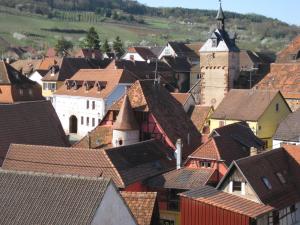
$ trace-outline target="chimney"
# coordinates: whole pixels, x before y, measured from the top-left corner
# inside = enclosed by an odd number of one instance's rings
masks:
[[[258,149],[254,147],[251,147],[250,150],[250,156],[253,156],[258,155]]]
[[[177,170],[181,168],[182,160],[182,143],[181,139],[178,139],[176,143],[176,153],[175,151],[176,159],[176,168]]]

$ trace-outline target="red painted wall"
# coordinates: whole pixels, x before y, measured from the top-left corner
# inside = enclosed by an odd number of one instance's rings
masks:
[[[220,208],[207,204],[185,197],[181,197],[180,200],[181,225],[250,225],[250,219],[249,217]]]
[[[145,186],[140,182],[136,182],[136,183],[130,185],[125,188],[124,191],[137,192],[147,192],[147,187]]]

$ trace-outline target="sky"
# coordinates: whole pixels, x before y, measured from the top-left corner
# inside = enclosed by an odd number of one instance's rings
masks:
[[[268,17],[275,18],[290,24],[300,25],[300,14],[299,12],[300,0],[222,0],[222,6],[225,11],[229,11],[241,13],[254,13],[263,15]],[[153,6],[174,7],[195,8],[204,9],[218,9],[218,0],[137,0],[140,2],[145,4],[149,6]]]

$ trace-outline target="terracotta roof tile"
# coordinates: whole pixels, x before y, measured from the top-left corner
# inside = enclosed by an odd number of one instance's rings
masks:
[[[131,184],[165,172],[174,168],[175,162],[171,152],[161,143],[157,141],[152,140],[132,145],[124,146],[116,148],[95,150],[91,149],[68,148],[64,148],[45,146],[21,145],[12,144],[3,165],[3,169],[41,172],[63,174],[67,174],[111,178],[119,188],[124,188]]]
[[[63,146],[61,147],[69,146],[69,143],[56,113],[50,101],[38,101],[37,102],[33,102],[9,104],[0,105],[0,153],[1,163],[5,156],[11,143],[28,144],[33,144],[57,146]]]
[[[211,107],[204,106],[198,105],[194,105],[196,106],[191,106],[188,112],[188,114],[194,124],[197,128],[199,132],[202,132],[204,127],[205,126],[207,121],[208,121],[210,116],[213,111],[213,108]]]
[[[260,201],[273,207],[280,209],[292,205],[300,200],[300,178],[299,174],[300,170],[300,165],[298,160],[300,156],[300,147],[297,147],[285,149],[281,148],[270,151],[254,156],[241,159],[236,161],[235,164],[249,183],[257,195]],[[267,178],[271,186],[271,189],[267,188],[262,179],[263,177]],[[283,184],[277,176],[277,172],[281,173],[286,182]],[[297,148],[298,151],[294,151]]]
[[[173,189],[190,190],[207,184],[211,176],[214,174],[215,170],[213,169],[206,169],[200,168],[202,169],[186,168],[182,168],[180,169],[171,171],[150,179],[146,182],[150,187],[159,188]]]
[[[224,209],[254,218],[258,217],[274,210],[274,208],[270,206],[262,204],[257,203],[228,193],[220,191],[214,188],[209,186],[205,186],[180,194],[181,196],[194,199],[197,201]]]
[[[156,214],[157,208],[157,203],[156,199],[157,197],[157,193],[155,192],[126,192],[122,191],[121,194],[131,211],[137,221],[138,225],[154,225],[159,223],[159,221],[154,221],[158,219]]]
[[[200,145],[201,141],[201,135],[195,126],[185,112],[181,104],[173,98],[171,94],[163,87],[159,85],[155,86],[153,80],[144,80],[142,81],[137,81],[129,88],[127,92],[132,108],[136,111],[151,112],[154,117],[163,131],[173,144],[175,146],[177,139],[181,138],[184,144],[183,151],[184,158],[186,157]],[[122,98],[113,105],[112,104],[111,110],[119,110],[123,100]],[[188,144],[188,137],[189,135],[190,144]]]
[[[184,106],[187,101],[191,95],[190,93],[171,93],[172,96],[180,103]]]
[[[96,211],[101,202],[110,181],[102,178],[88,178],[52,175],[14,172],[1,170],[0,173],[1,186],[0,184],[0,196],[1,202],[0,206],[2,218],[1,219],[1,224],[10,225],[54,224],[75,225],[90,225],[95,216]]]
[[[226,119],[248,121],[257,121],[263,114],[272,101],[280,92],[275,90],[262,90],[250,89],[252,90],[244,89],[233,89],[229,91],[229,92],[217,108],[213,114],[211,119],[221,119],[225,120]]]
[[[296,58],[298,53],[298,60],[300,60],[300,35],[298,35],[289,45],[277,54],[276,64],[277,63],[285,63],[292,62],[295,60],[291,59],[290,55],[296,55]]]

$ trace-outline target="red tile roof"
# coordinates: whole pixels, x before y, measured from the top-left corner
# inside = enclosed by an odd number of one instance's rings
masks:
[[[155,192],[128,192],[123,191],[121,194],[135,218],[138,224],[139,225],[158,225],[159,223],[159,218],[156,197],[157,199],[157,193]]]
[[[59,146],[65,147],[70,145],[69,143],[56,113],[50,101],[39,101],[33,102],[9,104],[0,104],[0,165],[6,154],[11,143],[44,145]]]
[[[206,187],[202,187],[186,192],[182,193],[179,195],[187,198],[191,198],[202,203],[207,204],[244,215],[248,216],[252,218],[256,218],[260,216],[268,213],[274,210],[274,208],[270,206],[262,204],[257,203],[250,200],[245,199],[238,196],[221,191],[209,186],[204,186]]]
[[[81,69],[73,75],[70,79],[66,80],[65,84],[58,89],[55,94],[59,95],[82,96],[100,98],[104,98],[111,94],[113,90],[117,87],[117,85],[121,83],[126,84],[132,83],[137,79],[131,75],[128,71],[121,69]],[[99,85],[101,86],[99,90]]]
[[[199,132],[202,132],[204,127],[209,119],[210,116],[213,111],[213,109],[212,107],[197,105],[193,106],[191,106],[188,112],[188,114],[194,124],[197,128]]]
[[[180,103],[184,106],[187,101],[191,96],[191,94],[189,93],[171,93],[172,96]]]
[[[298,60],[300,60],[300,35],[299,35],[295,38],[293,39],[289,45],[277,54],[276,64],[277,63],[287,63],[295,61],[296,60],[291,59],[291,55],[298,55]]]
[[[181,104],[173,98],[171,94],[163,87],[160,85],[154,85],[153,80],[145,80],[141,81],[137,81],[128,89],[127,93],[132,107],[135,111],[150,112],[154,117],[163,131],[173,144],[175,146],[177,139],[182,139],[184,144],[183,149],[183,156],[186,157],[196,149],[200,145],[201,141],[201,135],[195,126],[185,112]],[[119,110],[121,105],[124,99],[122,98],[113,105],[112,104],[111,110]],[[188,135],[190,143],[188,145]]]
[[[176,169],[153,178],[152,178],[146,182],[150,187],[159,188],[174,189],[189,190],[194,189],[198,187],[203,186],[209,183],[209,179],[211,178],[215,171],[215,169],[209,168],[206,169],[204,168],[199,169],[195,168],[183,168],[179,169]]]
[[[119,188],[124,188],[131,184],[142,181],[146,179],[160,174],[173,169],[175,165],[175,161],[172,155],[172,151],[168,149],[159,141],[151,140],[149,141],[141,142],[133,145],[129,145],[116,148],[95,150],[91,149],[68,148],[64,148],[45,146],[21,145],[11,145],[3,166],[4,169],[15,170],[40,172],[89,176],[95,176],[99,177],[112,178]]]

